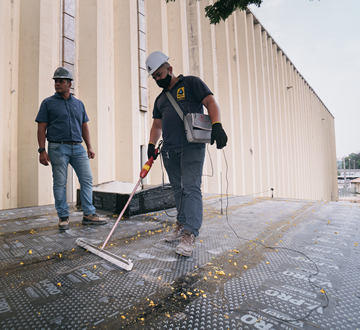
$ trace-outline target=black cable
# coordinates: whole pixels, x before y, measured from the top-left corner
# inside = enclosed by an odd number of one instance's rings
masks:
[[[312,259],[302,252],[293,249],[282,247],[273,247],[267,246],[264,244],[260,242],[257,244],[261,245],[267,249],[276,250],[283,249],[281,250],[286,250],[301,254],[307,258],[316,268],[316,273],[312,274],[309,275],[308,280],[309,284],[316,288],[318,288],[322,289],[321,287],[311,282],[311,277],[315,277],[319,274],[319,270],[317,265]],[[226,218],[228,225],[232,230],[236,236],[238,238],[247,241],[251,240],[240,236],[238,236],[236,232],[230,224],[229,222],[228,215],[228,190],[229,186],[228,179],[228,165],[225,153],[223,149],[222,149],[226,166],[226,174],[227,190],[226,188],[227,197],[226,214]],[[271,317],[283,322],[290,322],[301,321],[310,316],[311,313],[316,309],[320,307],[324,309],[329,306],[329,300],[328,296],[326,292],[324,292],[326,298],[326,302],[325,306],[317,306],[311,310],[309,312],[307,315],[301,318],[286,320],[273,316],[271,316]]]
[[[227,199],[235,198],[238,198],[250,196],[253,196],[265,193],[270,191],[272,190],[268,190],[266,191],[265,191],[257,193],[247,195],[235,196],[230,196],[227,194],[226,193]],[[206,203],[206,206],[212,205],[218,203],[220,201],[222,201],[222,199],[220,199],[216,201],[211,203]]]
[[[271,247],[261,243],[262,242],[257,243],[267,249],[274,250],[286,250],[301,254],[305,257],[311,262],[312,262],[316,269],[315,273],[309,275],[308,280],[309,284],[315,288],[323,289],[321,287],[311,282],[311,278],[318,276],[319,270],[317,264],[310,258],[302,252],[293,249],[282,247]],[[241,239],[245,241],[249,241],[249,239],[239,236],[229,222],[228,216],[229,196],[228,191],[229,187],[228,176],[228,165],[224,149],[222,149],[223,154],[226,166],[226,181],[227,185],[226,190],[227,201],[226,208],[226,218],[228,225],[234,233],[238,239]],[[323,307],[322,305],[317,306],[308,312],[304,317],[295,319],[295,318],[285,320],[274,316],[270,316],[279,321],[288,323],[293,322],[300,321],[304,320],[309,317],[314,310],[320,307],[324,308],[328,307],[329,303],[329,299],[327,293],[325,292],[326,303]],[[225,311],[230,312],[234,311],[235,312],[242,312],[253,311],[257,312],[257,310],[253,310],[235,309],[231,310],[226,308]],[[257,194],[260,194],[271,191],[271,189],[266,191],[254,194],[246,195],[240,197],[249,196],[253,196]],[[178,309],[179,308],[171,304],[165,303]],[[206,205],[210,205],[219,202],[217,201]],[[160,301],[164,303],[163,301],[154,298],[154,300]],[[187,313],[182,310],[183,313],[191,315]],[[234,196],[230,198],[238,197],[239,196]],[[182,169],[182,161],[181,163],[181,171]],[[193,174],[200,175],[195,173]],[[211,315],[214,313],[210,313]],[[182,171],[181,174],[182,177]]]
[[[316,288],[322,289],[321,287],[311,282],[311,278],[318,276],[319,270],[317,264],[310,258],[302,252],[293,249],[281,247],[270,247],[265,245],[260,242],[257,243],[267,249],[274,250],[286,250],[301,254],[305,257],[311,262],[312,262],[316,269],[315,273],[309,275],[308,280],[309,284]],[[226,191],[227,202],[226,207],[226,218],[228,225],[234,233],[238,239],[241,239],[245,241],[249,241],[249,239],[239,236],[229,222],[228,216],[229,196],[228,191],[229,187],[228,176],[228,165],[224,149],[222,149],[223,154],[226,166],[226,182],[227,186]],[[273,318],[283,322],[291,322],[300,321],[305,319],[310,316],[311,313],[316,309],[320,307],[325,308],[329,305],[329,299],[327,293],[325,292],[326,303],[325,306],[317,306],[309,311],[307,315],[301,318],[286,320],[272,316]],[[258,194],[262,194],[266,192],[270,192],[271,189],[266,191],[258,193],[241,196],[242,197],[249,196],[253,196]],[[182,168],[183,164],[182,163],[182,156],[181,159],[181,178],[182,176]],[[208,204],[206,205],[210,205],[218,202],[217,200],[216,202]],[[169,217],[175,217],[178,215],[174,215]],[[165,208],[164,208],[166,215],[169,216],[166,212]],[[234,196],[230,198],[238,197],[239,196]],[[196,175],[201,175],[199,174],[193,173]],[[182,154],[183,152],[183,146],[182,148]],[[211,156],[209,152],[210,158],[211,160]],[[211,163],[212,166],[212,160]],[[163,172],[163,167],[162,170]],[[163,183],[164,185],[164,180]],[[180,206],[181,208],[181,203]],[[238,310],[233,310],[236,311]]]
[[[266,248],[266,249],[277,250],[281,249],[290,251],[301,254],[314,264],[316,269],[316,273],[310,274],[308,278],[309,284],[316,288],[322,289],[321,287],[311,282],[311,277],[314,277],[318,275],[319,271],[317,264],[310,258],[305,254],[299,251],[293,249],[282,247],[271,247],[261,243],[262,242],[258,242],[258,244]],[[227,186],[226,191],[227,197],[226,214],[226,218],[228,225],[235,234],[237,238],[247,241],[251,240],[238,235],[229,222],[228,215],[229,198],[228,193],[229,186],[228,177],[228,165],[226,157],[224,150],[222,149],[226,166],[226,180]],[[270,317],[279,321],[288,323],[292,322],[305,320],[316,309],[320,307],[324,308],[328,307],[329,303],[329,299],[327,293],[325,292],[326,301],[326,305],[324,306],[319,305],[309,311],[307,315],[301,318],[286,320],[273,316]],[[113,295],[110,295],[101,291],[96,290],[84,289],[74,287],[65,284],[61,286],[72,289],[72,290],[94,292],[99,292],[109,297],[117,299],[122,299],[122,297],[118,297]],[[256,310],[232,309],[223,309],[223,311],[228,312],[239,312],[241,313],[251,311],[258,311]],[[152,300],[162,301],[160,302],[173,307],[181,311],[186,314],[191,315],[191,314],[182,310],[173,304],[167,303],[155,298]],[[16,260],[23,259],[28,252],[29,254],[29,250],[19,257],[16,257],[10,252],[13,256],[13,258],[4,258],[0,260],[4,260],[11,259],[15,258]],[[31,248],[41,257],[46,257],[43,255],[35,248]],[[210,313],[206,313],[206,315],[213,315],[217,311]],[[6,240],[6,234],[5,237],[4,242],[9,244]],[[50,266],[47,263],[44,264],[48,267]],[[182,158],[181,160],[181,169],[182,167]],[[135,298],[137,296],[129,295]],[[218,308],[222,309],[221,307],[215,306]]]

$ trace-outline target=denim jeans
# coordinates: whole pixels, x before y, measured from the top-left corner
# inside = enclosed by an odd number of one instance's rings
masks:
[[[166,152],[162,152],[163,161],[175,196],[176,207],[178,212],[177,221],[183,224],[185,229],[191,231],[195,236],[199,236],[199,230],[202,224],[203,214],[203,206],[201,188],[202,173],[205,155],[205,146],[203,145],[193,144],[188,146]]]
[[[94,214],[95,212],[95,208],[92,203],[92,179],[93,181],[88,154],[82,145],[72,145],[53,143],[48,143],[48,154],[51,162],[53,177],[53,190],[55,201],[55,207],[59,217],[69,217],[69,208],[66,199],[66,187],[68,163],[74,168],[80,184],[80,192],[82,208],[85,215]]]

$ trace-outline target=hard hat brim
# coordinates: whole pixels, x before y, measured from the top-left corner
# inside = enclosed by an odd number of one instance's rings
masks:
[[[53,80],[58,79],[64,79],[72,81],[74,80],[72,78],[64,77],[54,77],[52,78]]]
[[[163,64],[167,63],[167,61],[166,61],[159,66],[159,67],[154,70],[150,71],[152,72],[148,74],[148,77],[152,76],[152,74],[156,72]]]

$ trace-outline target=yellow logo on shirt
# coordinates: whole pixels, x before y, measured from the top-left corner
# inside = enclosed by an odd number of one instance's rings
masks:
[[[177,92],[177,100],[184,100],[185,98],[185,87],[182,87],[178,89]]]

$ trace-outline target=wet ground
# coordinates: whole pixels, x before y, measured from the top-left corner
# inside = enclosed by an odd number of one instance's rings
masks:
[[[76,237],[84,237],[100,242],[105,239],[117,217],[107,213],[109,224],[101,227],[82,226],[82,212],[71,207],[71,229],[61,233],[57,228],[57,218],[53,206],[6,210],[0,211],[0,329],[260,329],[264,330],[285,329],[360,329],[360,261],[359,257],[360,225],[360,205],[354,203],[239,197],[231,196],[221,204],[218,196],[206,195],[204,199],[204,220],[200,235],[196,240],[193,256],[188,259],[174,254],[176,243],[166,243],[163,238],[174,225],[174,210],[131,217],[121,220],[107,248],[109,251],[134,261],[133,271],[126,272],[75,245]]]

